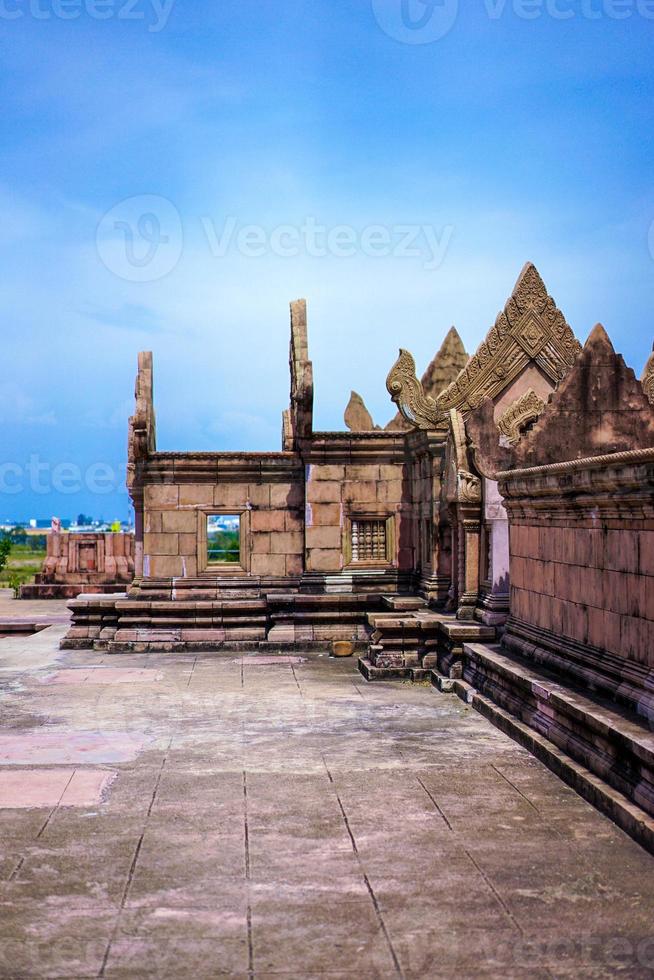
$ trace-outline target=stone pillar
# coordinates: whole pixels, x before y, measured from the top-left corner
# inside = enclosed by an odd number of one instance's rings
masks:
[[[509,610],[510,589],[509,570],[509,532],[508,517],[496,482],[485,478],[483,482],[484,494],[483,510],[488,552],[488,574],[481,583],[480,594],[480,620],[490,626],[502,626],[506,621]]]
[[[143,496],[134,494],[133,498],[135,522],[134,549],[134,579],[139,580],[143,577],[144,571],[144,528],[143,505]]]
[[[474,620],[479,592],[479,576],[481,524],[478,515],[469,512],[467,507],[460,516],[458,531],[459,547],[459,583],[457,603],[457,620]]]

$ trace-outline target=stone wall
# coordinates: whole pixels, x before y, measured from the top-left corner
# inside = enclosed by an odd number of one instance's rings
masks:
[[[619,697],[639,710],[654,700],[648,690],[650,673],[654,666],[654,448],[506,473],[500,482],[510,520],[511,582],[511,616],[504,641],[506,648],[562,671],[593,689]]]
[[[239,514],[241,519],[241,562],[233,568],[221,567],[220,576],[241,575],[274,577],[299,576],[303,569],[304,535],[304,501],[303,468],[293,453],[263,454],[185,454],[183,468],[173,454],[156,453],[149,461],[144,474],[143,503],[144,513],[143,578],[191,578],[213,571],[206,566],[206,519],[209,514]]]
[[[377,433],[355,433],[345,436],[339,433],[317,433],[304,454],[306,465],[306,505],[305,516],[306,572],[311,573],[356,572],[348,553],[351,520],[360,517],[376,518],[389,521],[389,560],[376,566],[409,572],[413,569],[413,547],[411,535],[411,494],[404,454],[403,437],[377,431]]]

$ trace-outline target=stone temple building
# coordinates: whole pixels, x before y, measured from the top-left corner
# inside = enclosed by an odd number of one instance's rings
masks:
[[[30,600],[76,598],[79,594],[108,593],[123,592],[134,578],[134,535],[115,532],[62,532],[60,528],[52,528],[46,538],[47,553],[41,571],[35,577],[34,583],[22,585],[20,589],[20,598]]]
[[[81,596],[71,604],[75,618],[63,645],[111,652],[326,649],[335,641],[351,641],[360,655],[359,668],[368,680],[430,680],[440,691],[454,691],[517,739],[650,849],[654,849],[654,504],[654,354],[639,380],[614,350],[602,326],[594,327],[583,349],[532,263],[525,266],[506,305],[471,359],[453,329],[420,381],[410,352],[402,349],[386,383],[398,414],[385,429],[379,429],[355,391],[345,412],[346,432],[316,432],[313,427],[313,383],[304,300],[291,304],[290,406],[284,414],[282,451],[266,453],[171,453],[156,451],[152,355],[139,355],[135,412],[129,423],[128,483],[136,514],[135,579],[122,595]]]

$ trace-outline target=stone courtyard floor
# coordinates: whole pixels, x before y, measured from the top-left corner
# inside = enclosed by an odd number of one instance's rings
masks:
[[[354,663],[310,654],[302,663],[228,653],[185,658],[161,654],[119,657],[57,649],[66,627],[61,622],[36,635],[0,639],[0,977],[353,977],[645,977],[654,975],[654,860],[528,754],[455,698],[422,685],[363,682]],[[1,615],[61,615],[66,604],[2,602]]]

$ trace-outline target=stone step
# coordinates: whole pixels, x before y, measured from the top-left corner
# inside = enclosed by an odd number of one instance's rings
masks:
[[[547,671],[540,671],[504,652],[501,648],[474,643],[464,645],[463,679],[472,689],[490,700],[541,736],[649,814],[654,817],[654,738],[649,719],[640,717],[617,705],[562,683]]]
[[[427,606],[426,600],[418,596],[388,595],[382,595],[381,598],[383,605],[392,610],[403,612],[416,611]]]
[[[434,672],[432,683],[440,689],[443,681],[450,685],[444,690],[451,690],[485,717],[499,729],[525,748],[581,796],[606,815],[642,846],[654,854],[654,819],[628,797],[617,790],[587,767],[577,761],[542,734],[463,680],[451,681]]]

